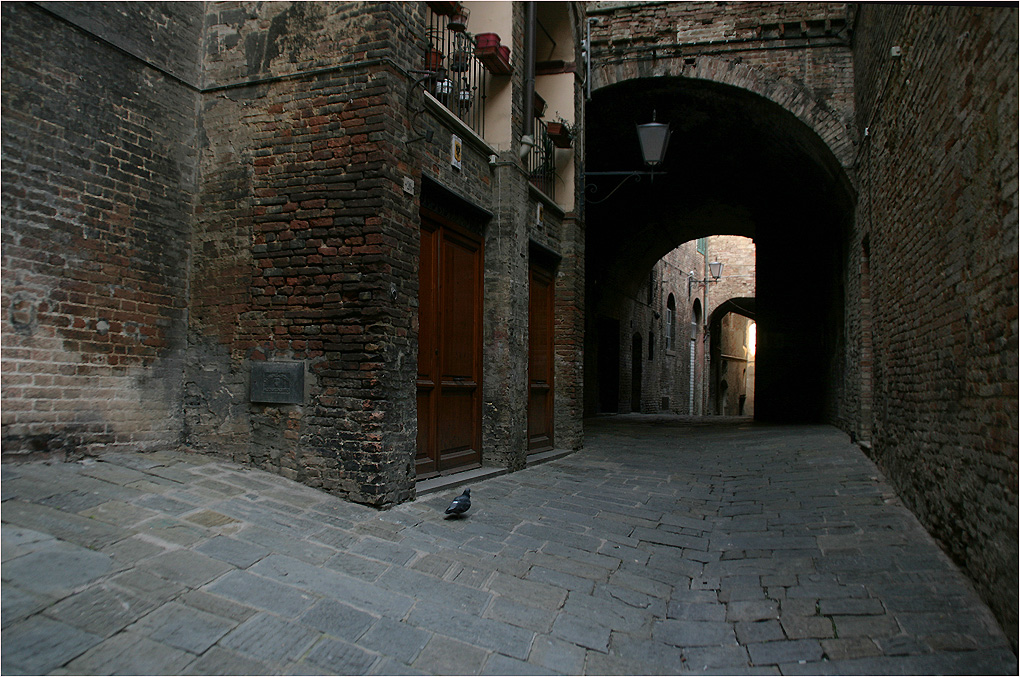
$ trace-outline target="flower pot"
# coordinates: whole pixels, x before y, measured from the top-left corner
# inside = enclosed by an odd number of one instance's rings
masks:
[[[449,69],[455,72],[464,72],[468,70],[470,65],[471,54],[466,51],[457,51],[452,54],[450,58]]]
[[[534,95],[534,116],[540,118],[545,114],[546,108],[546,103],[544,99],[536,92]]]
[[[550,122],[547,126],[547,134],[554,145],[558,148],[571,148],[572,136],[569,130],[565,124],[556,122]]]
[[[462,33],[466,30],[470,11],[458,4],[457,8],[453,12],[450,16],[447,25],[447,29],[453,32]]]
[[[438,70],[442,67],[442,63],[444,56],[441,50],[434,49],[430,49],[426,51],[424,60],[425,70],[434,71]]]

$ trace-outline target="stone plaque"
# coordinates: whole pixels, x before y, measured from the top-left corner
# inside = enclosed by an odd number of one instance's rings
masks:
[[[252,402],[269,403],[300,404],[304,403],[304,362],[252,362],[250,398]]]

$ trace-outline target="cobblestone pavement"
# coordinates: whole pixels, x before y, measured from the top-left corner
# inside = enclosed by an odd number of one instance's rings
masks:
[[[462,520],[444,519],[442,512],[459,487],[381,512],[350,504],[285,479],[212,458],[184,453],[112,454],[80,463],[3,466],[2,662],[4,674],[674,674],[678,673],[849,674],[1017,674],[1017,660],[989,612],[860,451],[832,427],[763,427],[744,421],[708,422],[666,417],[619,416],[591,421],[586,449],[567,457],[472,485],[473,508]]]

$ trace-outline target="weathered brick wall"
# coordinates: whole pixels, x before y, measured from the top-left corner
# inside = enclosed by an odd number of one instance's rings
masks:
[[[41,454],[62,457],[118,447],[149,449],[178,444],[182,430],[180,408],[187,297],[188,227],[192,212],[197,164],[194,154],[196,90],[203,13],[199,3],[46,3],[5,3],[3,13],[3,442],[4,458]]]
[[[707,239],[706,248],[707,260],[723,262],[720,280],[708,284],[707,299],[710,349],[707,414],[722,414],[722,396],[720,390],[722,382],[726,380],[730,405],[727,411],[731,415],[737,413],[739,397],[743,390],[737,385],[743,383],[743,379],[734,377],[734,369],[724,355],[734,355],[730,347],[742,344],[742,336],[746,334],[746,323],[743,318],[734,317],[734,304],[754,314],[756,302],[756,248],[753,239],[737,236],[714,236]],[[741,299],[753,299],[750,303]]]
[[[897,5],[863,5],[854,44],[859,129],[861,137],[855,259],[869,268],[871,318],[853,317],[855,342],[874,344],[873,374],[858,366],[852,378],[873,380],[872,454],[916,514],[949,553],[967,571],[1012,638],[1017,638],[1017,459],[1018,429],[1017,294],[1017,184],[1018,21],[1017,8]]]
[[[707,292],[699,282],[707,277],[705,255],[699,252],[697,239],[690,241],[672,250],[656,263],[645,282],[634,296],[618,295],[616,311],[621,318],[620,389],[621,411],[637,411],[631,406],[633,373],[632,342],[634,334],[640,334],[642,343],[641,386],[641,413],[665,411],[681,414],[701,413],[708,403],[707,413],[715,413],[713,380],[719,378],[715,364],[710,365],[712,378],[705,379],[705,320],[730,299],[754,298],[755,247],[751,239],[738,236],[713,236],[706,239],[707,261],[718,260],[724,263],[722,279],[708,283]],[[671,293],[676,306],[675,338],[671,347],[668,342],[668,300]],[[702,305],[707,303],[708,313],[701,316],[701,323],[695,333],[692,327],[694,301]],[[694,409],[691,408],[690,369],[695,371]],[[690,359],[690,343],[693,332],[697,341],[694,365]],[[716,326],[722,317],[714,317]],[[649,352],[649,340],[655,348]],[[651,287],[651,300],[649,304],[649,282]],[[711,331],[718,332],[720,327],[714,326]],[[740,396],[734,391],[734,402]]]
[[[671,251],[655,264],[634,296],[619,295],[615,300],[616,306],[610,311],[609,306],[603,306],[603,311],[618,313],[620,320],[620,411],[649,413],[663,411],[684,414],[690,413],[690,396],[689,379],[691,366],[689,356],[693,302],[701,299],[701,286],[688,284],[689,271],[701,271],[705,257],[697,251],[697,242],[692,240]],[[633,408],[633,336],[640,335],[642,348],[640,409]],[[672,293],[676,307],[675,342],[671,347],[667,345],[667,304]],[[700,400],[703,358],[694,365],[697,372],[697,388],[695,399]],[[649,351],[649,340],[653,343],[653,351]]]
[[[384,506],[413,496],[415,346],[409,309],[417,296],[417,211],[414,197],[403,192],[403,177],[412,173],[406,141],[412,136],[406,105],[416,46],[414,31],[424,26],[422,4],[348,3],[216,3],[209,6],[206,82],[201,124],[208,143],[203,154],[201,204],[195,228],[191,334],[186,403],[189,443],[283,474],[361,502]],[[249,375],[253,361],[300,361],[306,371],[306,394],[302,404],[270,405],[249,402]]]
[[[598,21],[592,25],[592,46],[596,59],[593,70],[595,88],[629,78],[674,75],[724,82],[748,89],[784,106],[811,125],[846,165],[854,152],[845,130],[852,123],[854,111],[852,63],[848,46],[852,7],[846,3],[766,2],[612,2],[588,2],[588,13]]]

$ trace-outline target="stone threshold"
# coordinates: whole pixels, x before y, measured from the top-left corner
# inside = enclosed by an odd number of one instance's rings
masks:
[[[421,497],[426,495],[503,475],[508,472],[505,468],[487,467],[482,467],[451,474],[433,477],[416,483],[416,496]],[[548,451],[532,454],[527,457],[527,467],[529,467],[561,458],[575,452],[569,449],[554,449]]]

